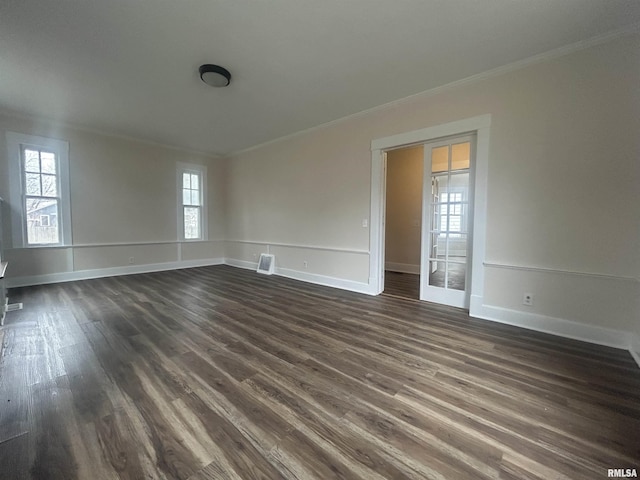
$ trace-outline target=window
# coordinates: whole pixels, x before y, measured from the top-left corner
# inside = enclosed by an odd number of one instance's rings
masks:
[[[441,194],[440,215],[440,236],[445,236],[447,232],[450,232],[450,237],[459,236],[458,233],[462,232],[462,223],[463,204],[462,206],[463,199],[461,191],[456,193],[445,193]]]
[[[179,229],[181,240],[206,240],[207,236],[206,213],[206,167],[198,165],[193,165],[179,164],[178,169],[179,215]]]
[[[70,205],[68,171],[68,143],[63,141],[33,136],[7,132],[7,145],[10,163],[13,245],[17,247],[64,245],[71,244]]]

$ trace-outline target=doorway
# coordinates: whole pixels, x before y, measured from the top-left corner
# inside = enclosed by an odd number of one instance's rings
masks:
[[[423,217],[421,229],[422,252],[430,252],[421,256],[421,282],[420,295],[422,299],[469,308],[471,316],[482,313],[484,290],[484,260],[486,245],[486,219],[489,146],[491,115],[483,115],[458,121],[372,140],[370,251],[369,260],[369,293],[376,295],[383,292],[385,284],[385,247],[387,156],[390,151],[416,145],[443,146],[430,144],[452,140],[456,143],[462,135],[473,139],[469,149],[476,160],[470,159],[469,172],[458,171],[449,156],[452,145],[447,147],[447,170],[431,172],[432,160],[429,156],[429,168],[424,169],[423,178],[429,176],[428,199],[423,195],[423,212],[429,212],[429,217]],[[449,179],[468,172],[469,180],[466,199],[458,195],[449,196],[447,191],[447,201],[440,201],[440,189],[437,203],[431,196],[431,181],[434,173]],[[452,302],[446,299],[425,296],[426,290],[463,292],[463,299]],[[459,281],[464,277],[464,291],[454,288],[455,281]],[[429,283],[429,272],[434,282],[439,281],[448,288]],[[450,226],[460,223],[460,231],[451,232]],[[460,248],[466,241],[466,257],[462,256]],[[467,222],[467,230],[462,230],[462,222]],[[446,211],[444,230],[442,216]],[[438,188],[444,186],[439,177]],[[451,188],[458,179],[453,178]],[[463,220],[463,209],[467,214]],[[465,270],[463,277],[460,270]],[[439,280],[435,273],[441,275]]]
[[[471,171],[474,142],[474,135],[465,135],[392,150],[386,152],[385,261],[384,294],[429,301],[455,306],[465,306],[467,276],[471,269],[469,263],[471,199]]]
[[[420,274],[422,234],[423,173],[424,159],[424,145],[417,145],[387,151],[385,221],[385,261],[384,294],[418,300],[420,296]]]

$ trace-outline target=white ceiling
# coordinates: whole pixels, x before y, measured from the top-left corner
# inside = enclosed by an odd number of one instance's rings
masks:
[[[0,108],[38,115],[109,132],[215,154],[233,152],[572,43],[640,22],[640,0],[135,0],[0,0]],[[217,90],[199,81],[198,66],[204,63],[217,63],[229,69],[233,76],[231,86]]]

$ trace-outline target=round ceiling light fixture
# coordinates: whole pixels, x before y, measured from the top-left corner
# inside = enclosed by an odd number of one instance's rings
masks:
[[[226,69],[220,66],[211,64],[204,64],[199,67],[200,78],[208,85],[215,87],[225,87],[230,84],[231,76],[230,72]]]

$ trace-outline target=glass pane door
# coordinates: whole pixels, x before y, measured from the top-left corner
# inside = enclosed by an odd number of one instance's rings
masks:
[[[424,235],[421,280],[421,299],[465,308],[467,304],[468,254],[471,206],[470,181],[473,147],[473,137],[466,136],[446,141],[435,142],[425,145],[425,165],[424,212],[429,212],[424,224],[427,230]]]

